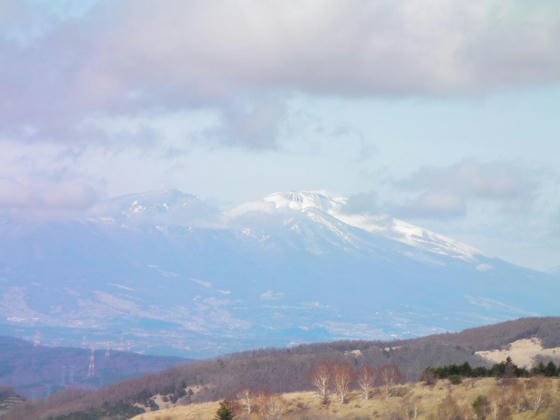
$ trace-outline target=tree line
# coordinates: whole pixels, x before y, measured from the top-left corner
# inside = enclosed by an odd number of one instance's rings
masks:
[[[421,379],[429,382],[434,379],[447,379],[456,380],[461,377],[507,377],[511,378],[516,377],[526,377],[538,375],[550,377],[560,376],[560,365],[556,366],[552,360],[545,365],[542,361],[536,366],[529,370],[523,367],[517,366],[509,356],[506,361],[492,365],[491,367],[471,367],[468,362],[459,365],[454,364],[438,367],[428,367],[424,372]]]
[[[386,398],[390,397],[392,387],[403,382],[403,375],[397,366],[393,363],[387,363],[378,367],[367,364],[363,364],[355,369],[349,361],[338,359],[322,359],[313,364],[309,370],[307,376],[309,382],[316,390],[323,403],[328,404],[329,393],[333,393],[340,403],[345,403],[347,395],[356,388],[360,390],[364,401],[369,399],[375,387],[383,387]],[[286,403],[282,396],[271,392],[265,388],[259,388],[243,387],[230,395],[230,397],[220,403],[215,420],[228,420],[237,414],[249,416],[255,416],[267,420],[273,420],[280,419],[286,408]]]

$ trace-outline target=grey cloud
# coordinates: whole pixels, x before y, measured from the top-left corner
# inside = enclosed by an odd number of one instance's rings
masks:
[[[379,209],[378,194],[374,192],[367,192],[365,193],[360,193],[349,196],[345,206],[342,209],[343,212],[348,214],[373,213]]]
[[[387,213],[398,217],[407,218],[432,218],[447,219],[462,216],[466,214],[467,207],[465,199],[456,194],[448,192],[426,192],[418,195],[404,204],[400,204],[395,202],[381,202],[376,192],[368,192],[351,195],[348,199],[346,205],[340,210],[344,213],[349,214],[366,214]]]
[[[402,218],[447,219],[466,216],[470,202],[479,201],[497,203],[502,212],[517,213],[524,211],[533,204],[539,185],[536,173],[509,162],[491,162],[483,163],[473,160],[465,160],[456,164],[443,167],[423,167],[393,185],[407,197],[387,202],[379,202],[377,194],[372,192],[357,194],[349,197],[346,206],[342,209],[346,213],[388,213]]]
[[[190,84],[189,91],[209,98],[243,86],[297,89],[311,92],[359,95],[444,93],[486,88],[526,82],[557,80],[560,71],[559,48],[554,41],[560,27],[557,17],[560,7],[552,2],[533,2],[530,8],[521,0],[506,2],[479,0],[469,2],[439,0],[427,5],[408,0],[371,2],[360,0],[341,2],[334,0],[273,2],[254,0],[219,3],[193,0],[167,2],[165,8],[154,8],[151,1],[135,1],[133,8],[129,5],[110,54],[100,57],[104,69],[113,67],[104,80],[122,81],[131,69],[119,63],[118,54],[146,65],[134,67],[135,78],[149,81],[151,87]]]
[[[525,209],[533,203],[538,185],[535,174],[531,171],[509,162],[493,162],[483,163],[473,160],[466,160],[447,167],[424,167],[396,184],[400,188],[416,193],[416,197],[403,206],[398,207],[398,212],[409,217],[437,218],[444,217],[456,217],[466,215],[468,203],[473,200],[486,201],[498,203],[503,211],[512,212],[517,212]]]
[[[414,189],[426,189],[434,191],[453,192],[463,196],[493,200],[513,200],[526,198],[531,195],[535,188],[536,184],[531,172],[512,163],[506,162],[495,162],[483,163],[472,160],[465,160],[456,164],[445,167],[424,167],[399,183],[402,187]]]
[[[433,218],[444,219],[465,216],[467,208],[465,199],[458,195],[447,192],[426,192],[418,196],[411,202],[404,206],[400,206],[392,210],[399,216],[405,218],[411,217],[424,218]]]
[[[560,209],[557,209],[551,218],[550,225],[551,226],[550,231],[550,236],[560,238]],[[560,271],[560,265],[559,267],[559,273]]]
[[[28,141],[41,140],[77,142],[97,139],[104,134],[87,126],[88,118],[101,116],[128,115],[153,109],[166,111],[205,106],[223,110],[224,133],[232,134],[230,143],[255,148],[274,147],[274,138],[282,113],[260,104],[254,115],[232,115],[228,109],[234,97],[264,92],[282,95],[296,90],[314,94],[361,96],[384,95],[441,95],[483,91],[508,86],[556,81],[560,75],[560,4],[551,1],[437,0],[428,4],[410,0],[363,1],[311,0],[285,1],[239,0],[227,2],[211,2],[204,0],[172,0],[162,3],[144,0],[118,2],[100,1],[83,16],[49,22],[41,33],[29,37],[24,44],[0,36],[0,121],[4,135]]]
[[[42,212],[51,210],[76,211],[82,210],[90,206],[95,202],[97,195],[93,188],[85,184],[67,182],[51,183],[34,180],[34,182],[23,182],[10,179],[0,179],[0,210],[7,211],[11,211]]]
[[[229,106],[223,109],[221,113],[221,120],[218,127],[208,130],[204,134],[207,139],[213,140],[218,144],[233,146],[244,146],[253,149],[268,149],[275,148],[282,128],[282,122],[284,119],[286,112],[284,105],[276,99],[271,98],[266,100],[262,99],[255,102],[250,106]]]

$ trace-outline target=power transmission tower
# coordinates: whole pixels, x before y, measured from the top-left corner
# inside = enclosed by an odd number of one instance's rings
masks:
[[[90,378],[94,376],[95,374],[95,349],[93,345],[91,348],[90,359],[88,368],[88,372],[87,377]]]
[[[41,341],[41,333],[39,329],[37,329],[34,336],[34,347],[38,347],[40,345]]]

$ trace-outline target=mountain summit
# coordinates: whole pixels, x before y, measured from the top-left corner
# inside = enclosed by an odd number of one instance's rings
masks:
[[[306,214],[312,221],[329,227],[343,238],[350,241],[351,235],[348,228],[353,228],[409,245],[421,251],[427,251],[436,254],[476,262],[476,255],[483,255],[481,251],[473,247],[388,215],[363,213],[359,214],[344,212],[348,200],[344,197],[331,195],[325,191],[304,191],[302,192],[276,193],[269,195],[262,200],[241,205],[230,212],[233,216],[239,216],[248,213],[253,216],[258,213],[274,214],[278,215],[286,211],[300,212]],[[341,229],[340,222],[348,227]],[[333,226],[333,219],[337,220]]]

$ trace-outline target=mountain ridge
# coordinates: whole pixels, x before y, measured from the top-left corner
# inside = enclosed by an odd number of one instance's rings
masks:
[[[12,220],[0,226],[0,333],[29,339],[37,328],[44,330],[45,342],[59,340],[69,346],[78,346],[84,335],[115,343],[125,333],[135,350],[155,354],[169,354],[193,358],[263,346],[280,346],[336,339],[403,338],[453,330],[525,316],[554,315],[557,307],[553,297],[560,287],[551,275],[519,267],[485,255],[469,246],[389,216],[349,215],[343,212],[345,198],[323,192],[277,193],[221,213],[194,196],[177,191],[122,196],[99,205],[80,220],[44,221],[28,224]]]

